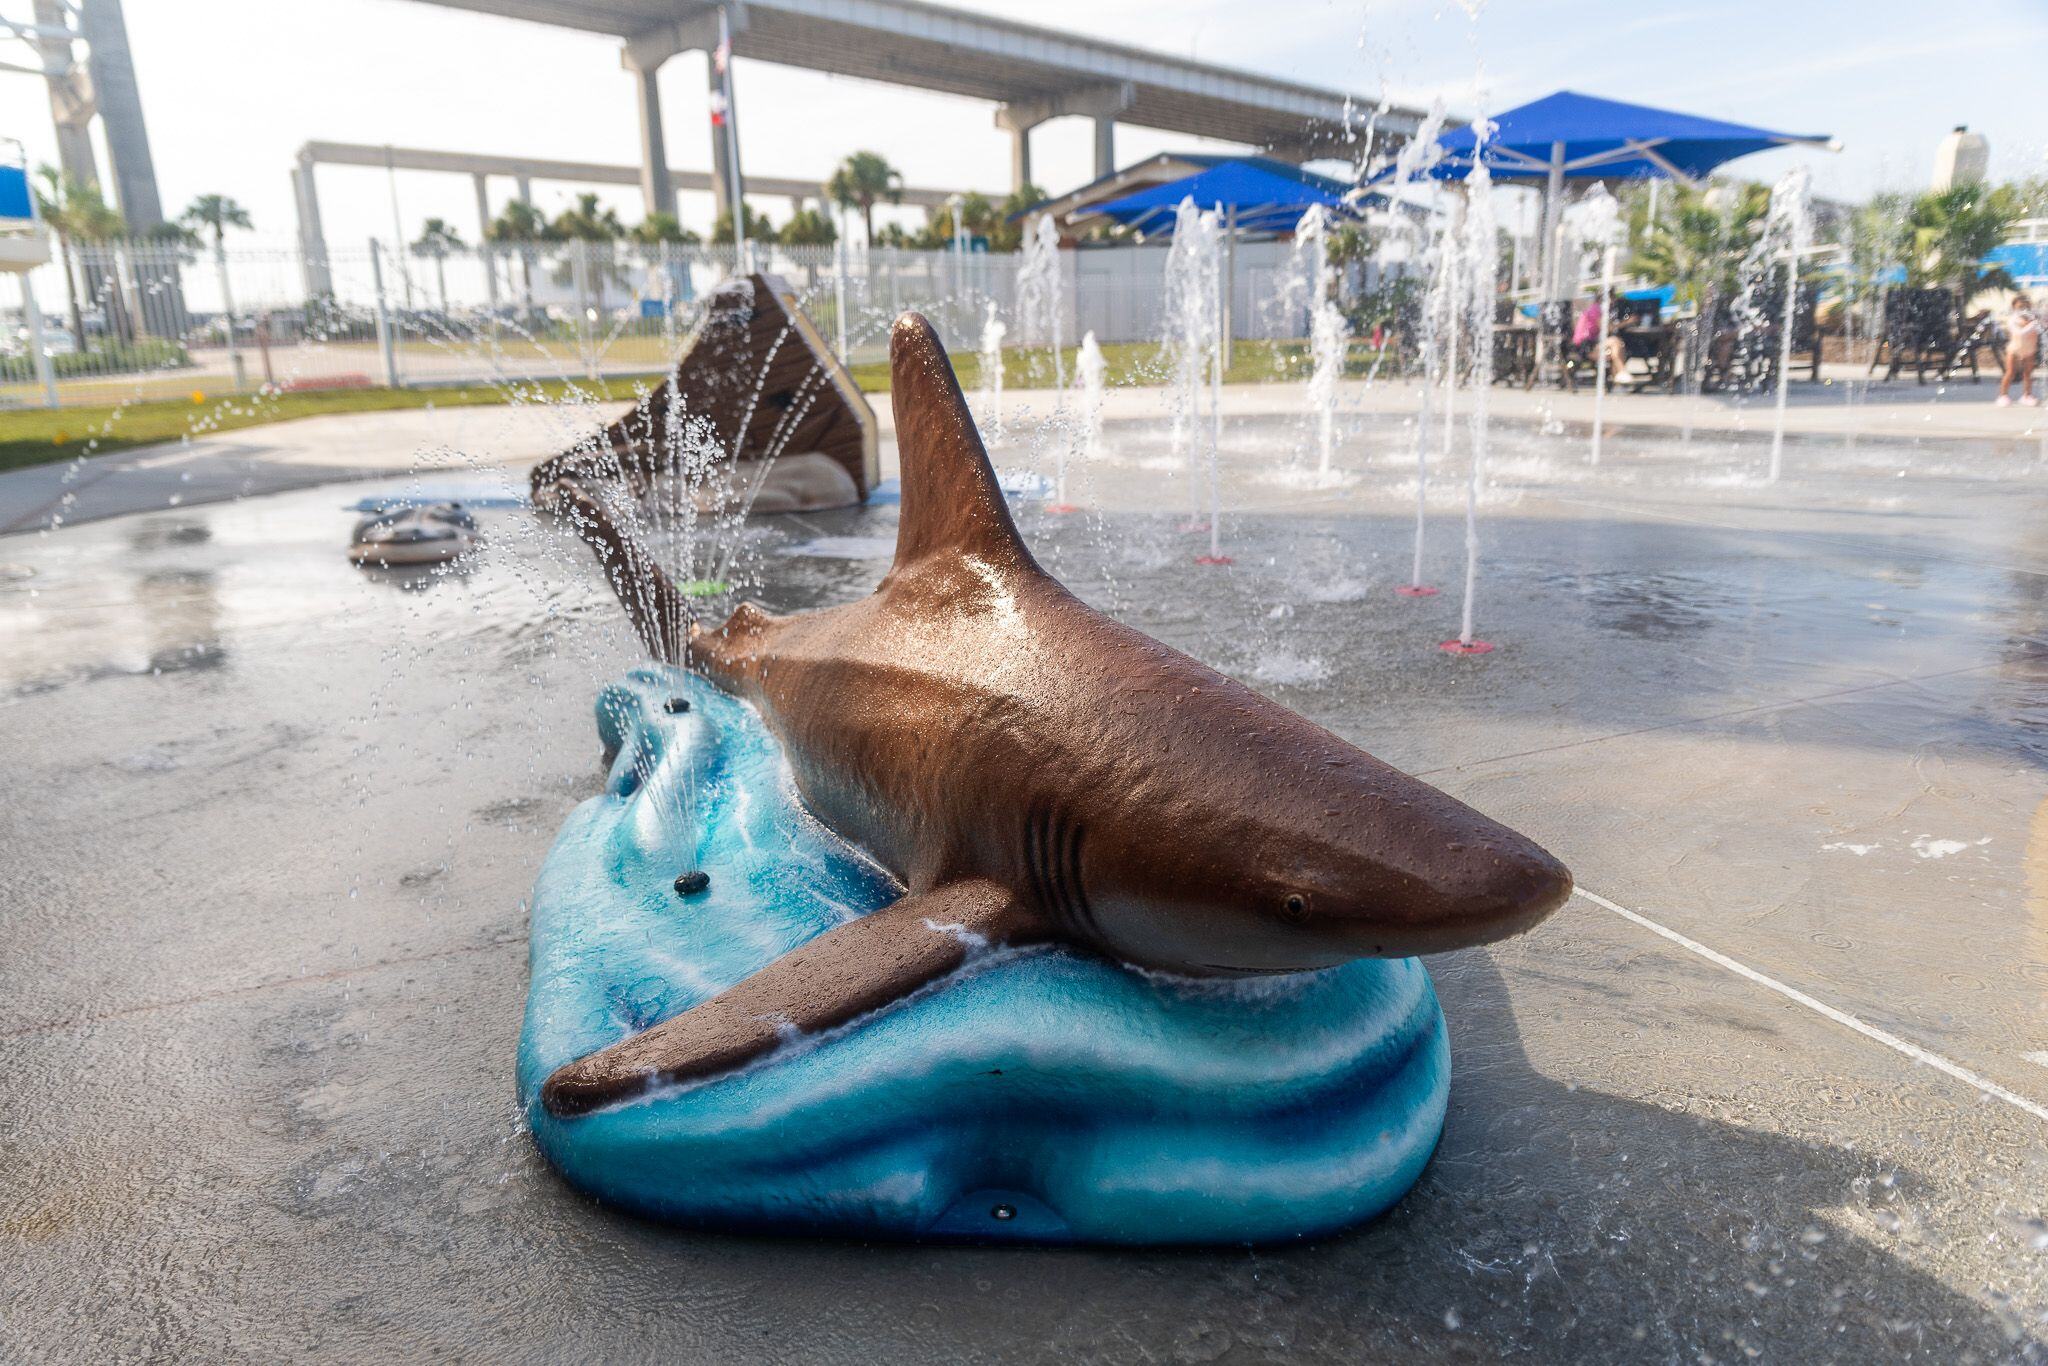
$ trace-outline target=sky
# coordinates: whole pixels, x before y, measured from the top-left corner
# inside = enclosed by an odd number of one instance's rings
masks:
[[[1467,0],[1114,0],[953,0],[958,6],[1353,92],[1366,107],[1386,98],[1421,108],[1440,98],[1454,116],[1506,108],[1562,88],[1841,139],[1844,150],[1761,153],[1731,169],[1764,181],[1805,160],[1819,194],[1857,200],[1879,189],[1924,187],[1940,136],[1963,122],[1988,135],[1994,178],[2048,173],[2048,92],[2024,54],[2048,51],[2048,7],[2037,0],[1976,0],[1950,17],[1921,3],[1777,0]],[[289,173],[297,147],[314,139],[627,163],[638,159],[633,93],[615,41],[403,0],[126,0],[125,8],[162,196],[173,214],[199,193],[228,193],[251,209],[257,239],[287,245],[295,233]],[[744,165],[757,174],[823,179],[849,151],[879,150],[914,184],[1006,193],[1010,151],[988,104],[741,60],[734,64]],[[323,216],[331,245],[393,235],[392,188],[381,170],[324,167],[319,174]],[[710,167],[703,56],[685,53],[660,72],[671,165]],[[400,172],[397,216],[409,238],[431,214],[475,238],[474,195],[467,178]],[[0,133],[24,142],[33,161],[55,160],[47,97],[39,78],[0,74]],[[1090,178],[1090,123],[1063,118],[1033,134],[1035,177],[1055,193]],[[1118,129],[1119,163],[1170,149],[1221,149],[1181,135],[1127,127]],[[629,224],[643,215],[637,189],[602,190]],[[710,196],[682,195],[684,222],[708,229]],[[552,214],[578,187],[544,184],[535,197]],[[0,17],[28,19],[28,0],[0,0]],[[21,44],[1,44],[0,61],[27,60]],[[787,201],[761,201],[774,221],[787,217]],[[494,207],[514,192],[494,183]]]

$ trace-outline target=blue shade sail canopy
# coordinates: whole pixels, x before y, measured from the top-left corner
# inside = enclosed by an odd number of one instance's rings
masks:
[[[2018,242],[2005,244],[1990,252],[1981,263],[1987,267],[2002,267],[2017,281],[2027,284],[2037,284],[2048,279],[2048,242]]]
[[[1240,232],[1292,232],[1310,207],[1320,205],[1333,214],[1351,213],[1344,199],[1348,184],[1286,163],[1261,158],[1226,161],[1192,176],[1151,187],[1096,206],[1091,210],[1149,235],[1172,235],[1178,206],[1190,198],[1199,210],[1236,213],[1236,226]]]
[[[1493,117],[1493,130],[1478,157],[1494,179],[1542,180],[1559,173],[1567,179],[1671,179],[1697,183],[1727,161],[1757,152],[1795,145],[1834,148],[1834,140],[1825,134],[1792,134],[1566,91],[1561,91]],[[1470,125],[1442,135],[1436,142],[1442,156],[1421,174],[1435,180],[1463,180],[1473,171],[1478,136]],[[1391,178],[1391,168],[1374,180]]]
[[[23,167],[0,165],[0,220],[30,220],[35,216],[27,169]]]

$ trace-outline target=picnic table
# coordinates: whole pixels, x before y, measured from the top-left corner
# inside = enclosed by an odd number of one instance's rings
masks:
[[[1581,379],[1595,371],[1598,359],[1593,346],[1571,347],[1568,330],[1561,325],[1553,330],[1553,353],[1546,366],[1542,353],[1543,328],[1533,323],[1500,326],[1494,333],[1495,359],[1494,382],[1533,388],[1549,371],[1560,385],[1575,391]],[[1627,386],[1640,390],[1674,385],[1683,328],[1665,323],[1634,323],[1616,328],[1612,334],[1620,338],[1631,367],[1639,361],[1641,369],[1627,368],[1608,377],[1611,387]]]

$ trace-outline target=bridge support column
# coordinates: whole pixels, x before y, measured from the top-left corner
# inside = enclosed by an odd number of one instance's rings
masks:
[[[309,302],[331,298],[334,293],[331,270],[317,196],[314,163],[303,154],[292,172],[298,221],[303,285]]]
[[[744,5],[720,6],[679,21],[661,24],[626,39],[621,52],[621,65],[640,81],[642,152],[641,180],[648,212],[676,213],[676,201],[662,140],[658,95],[654,83],[656,70],[669,58],[685,51],[705,51],[714,110],[724,103],[723,125],[713,127],[714,191],[719,213],[729,212],[730,186],[741,177],[736,162],[738,145],[735,102],[721,99],[725,84],[713,55],[720,46],[722,21],[726,36],[737,36],[747,29]]]
[[[1011,188],[1013,192],[1020,192],[1033,183],[1030,136],[1033,125],[1025,124],[1010,128],[1012,173]]]
[[[159,192],[120,0],[84,0],[77,8],[79,33],[88,45],[88,66],[93,96],[98,107],[113,185],[113,201],[122,213],[131,233],[139,236],[164,221]]]
[[[73,39],[57,35],[72,27],[71,12],[63,0],[34,0],[33,13],[36,25],[44,31],[35,40],[46,71],[61,170],[83,185],[99,189],[100,181],[90,125],[98,110],[86,68],[75,60]]]
[[[640,182],[646,214],[676,213],[676,199],[668,169],[657,79],[661,59],[641,64],[630,47],[622,56],[622,63],[635,80],[641,153]]]
[[[1030,131],[1039,124],[1061,116],[1086,116],[1095,119],[1094,140],[1095,173],[1099,177],[1114,170],[1114,116],[1130,108],[1135,98],[1134,85],[1124,80],[1047,93],[1040,99],[998,105],[994,117],[995,125],[1012,135],[1012,190],[1019,190],[1031,182]]]
[[[476,172],[472,177],[479,223],[477,242],[478,259],[484,270],[488,306],[495,315],[499,301],[496,258],[490,240],[491,217],[486,173]]]

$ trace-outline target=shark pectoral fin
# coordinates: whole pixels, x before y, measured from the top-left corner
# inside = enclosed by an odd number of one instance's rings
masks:
[[[707,1077],[735,1069],[773,1050],[794,1031],[809,1034],[839,1026],[899,999],[960,966],[977,947],[1027,934],[1032,923],[1007,889],[983,880],[953,883],[897,902],[817,937],[710,1000],[618,1044],[559,1068],[544,1084],[541,1097],[550,1114],[571,1116],[639,1094],[651,1085]]]

